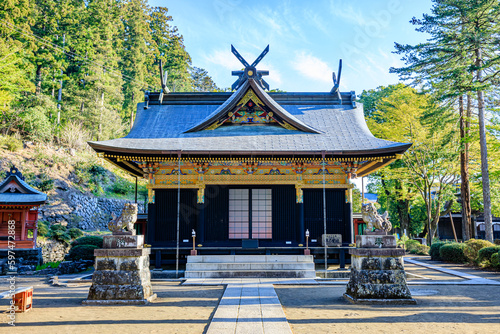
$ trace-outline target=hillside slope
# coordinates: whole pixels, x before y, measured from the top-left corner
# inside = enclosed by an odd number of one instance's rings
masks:
[[[98,230],[105,229],[112,212],[119,215],[125,201],[135,201],[135,179],[124,173],[102,159],[98,159],[89,148],[79,151],[66,148],[40,144],[25,143],[23,147],[13,152],[0,145],[0,180],[4,179],[6,173],[12,165],[16,166],[23,175],[27,183],[48,194],[48,200],[46,204],[40,207],[40,219],[52,224],[57,223],[87,230]],[[147,200],[147,192],[145,188],[145,182],[140,180],[138,191],[139,212],[144,211],[144,204]]]

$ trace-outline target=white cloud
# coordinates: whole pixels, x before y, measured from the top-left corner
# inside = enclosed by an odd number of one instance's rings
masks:
[[[300,52],[296,52],[295,59],[291,61],[291,66],[300,73],[304,76],[311,79],[325,83],[333,84],[332,77],[332,70],[334,69],[322,60],[304,51]]]

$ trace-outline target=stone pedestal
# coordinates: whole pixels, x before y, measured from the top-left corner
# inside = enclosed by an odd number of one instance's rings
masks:
[[[349,251],[351,255],[351,271],[350,280],[347,286],[344,296],[347,300],[353,303],[368,304],[416,304],[416,302],[412,297],[406,282],[406,275],[404,269],[403,257],[405,253],[403,248],[396,248],[396,237],[389,235],[362,235],[356,237],[356,248]]]
[[[98,249],[94,251],[96,257],[95,266],[95,271],[92,279],[92,283],[87,300],[83,301],[84,304],[91,305],[122,304],[145,304],[156,298],[156,294],[153,294],[150,278],[149,261],[150,248],[143,248],[144,238],[142,235],[125,235],[113,235],[104,237],[103,249]]]

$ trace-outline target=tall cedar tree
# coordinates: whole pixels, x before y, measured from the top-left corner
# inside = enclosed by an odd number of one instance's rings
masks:
[[[484,94],[491,90],[495,77],[499,74],[500,58],[498,54],[500,47],[500,28],[498,24],[500,17],[500,2],[496,0],[434,0],[434,4],[430,14],[424,14],[422,19],[413,18],[412,23],[418,26],[417,31],[427,33],[431,36],[426,43],[422,43],[415,46],[396,44],[396,53],[404,55],[403,60],[407,63],[406,67],[390,70],[397,73],[404,79],[412,79],[414,84],[420,84],[434,91],[443,98],[452,98],[469,93],[477,93],[481,156],[481,169],[483,189],[483,202],[487,240],[493,241],[489,174],[485,124],[485,111]],[[468,178],[464,170],[467,166],[467,153],[461,155],[462,163],[462,182],[467,182]],[[465,129],[466,124],[461,121],[462,135],[466,136]],[[458,104],[463,118],[463,101]],[[466,205],[470,199],[465,198]],[[464,213],[468,215],[466,207]],[[468,187],[461,189],[467,191]],[[461,148],[464,152],[466,147]]]

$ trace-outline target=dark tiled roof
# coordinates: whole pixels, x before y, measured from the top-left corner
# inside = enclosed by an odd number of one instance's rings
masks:
[[[35,189],[30,186],[16,175],[9,175],[0,185],[0,204],[7,205],[33,205],[40,204],[44,203],[47,199],[47,195]],[[21,192],[10,192],[11,186],[8,184],[14,184],[12,183],[16,183]]]
[[[186,132],[214,113],[220,105],[206,104],[176,104],[150,105],[148,109],[144,109],[144,104],[138,104],[137,116],[133,128],[125,138],[89,143],[96,151],[154,154],[168,154],[180,151],[184,153],[239,154],[305,154],[324,151],[330,154],[346,154],[350,155],[365,154],[402,153],[411,145],[374,138],[368,128],[364,118],[362,105],[358,103],[354,109],[351,103],[347,104],[324,101],[324,103],[305,105],[300,103],[280,105],[284,110],[299,121],[321,132],[313,133],[285,129],[279,126],[264,126],[248,125],[222,126],[214,130],[204,130],[196,132]],[[313,93],[309,99],[322,95]]]

